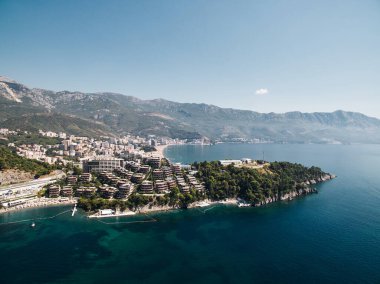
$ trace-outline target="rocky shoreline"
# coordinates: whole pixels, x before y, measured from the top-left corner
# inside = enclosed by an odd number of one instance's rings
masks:
[[[62,206],[73,205],[77,203],[77,199],[58,199],[38,198],[34,198],[32,199],[26,200],[25,202],[19,205],[13,207],[5,208],[0,209],[0,214],[8,213],[21,210],[27,209],[44,207],[57,206]]]
[[[216,201],[207,199],[195,202],[189,205],[188,208],[205,207],[220,204],[224,204],[235,205],[241,207],[258,207],[280,201],[289,201],[302,196],[308,195],[313,193],[317,193],[317,190],[312,186],[314,185],[334,179],[337,176],[330,174],[326,174],[316,179],[307,180],[297,185],[302,187],[298,189],[296,185],[293,190],[281,196],[277,196],[269,197],[262,201],[254,204],[247,203],[246,201],[234,198],[225,200]],[[4,208],[0,210],[0,213],[5,213],[30,208],[36,207],[53,206],[74,204],[78,201],[75,199],[68,200],[65,198],[61,200],[44,198],[35,198],[28,200],[23,204],[6,209]],[[97,212],[87,212],[90,213],[89,218],[99,218],[112,217],[127,216],[165,211],[169,211],[181,209],[180,207],[174,207],[166,205],[164,206],[156,206],[147,205],[135,211],[128,210],[107,216],[102,216]],[[161,154],[163,154],[163,149],[166,147],[162,147]]]
[[[173,207],[168,205],[162,206],[151,206],[147,205],[135,211],[125,211],[113,214],[107,215],[100,215],[99,213],[91,212],[88,213],[93,213],[87,216],[89,218],[107,218],[118,217],[133,216],[137,215],[153,213],[162,212],[168,212],[178,210],[184,210],[184,208],[177,207]],[[214,205],[222,204],[229,205],[238,205],[239,201],[236,199],[229,199],[222,201],[213,201],[207,199],[192,203],[187,209],[192,209],[197,208],[208,207]]]
[[[336,176],[331,174],[327,174],[318,179],[308,180],[300,184],[303,186],[305,186],[305,188],[300,189],[292,191],[280,197],[273,197],[267,198],[263,201],[255,204],[252,206],[257,207],[275,202],[280,201],[289,201],[301,196],[310,195],[308,194],[318,193],[318,191],[314,188],[310,186],[314,185],[331,180],[336,178]]]
[[[259,203],[253,204],[247,204],[244,200],[236,199],[231,199],[215,201],[207,199],[200,201],[192,203],[187,209],[206,207],[223,204],[228,205],[232,205],[242,207],[258,207],[281,201],[290,201],[294,199],[303,196],[319,192],[311,186],[334,179],[337,176],[330,174],[326,174],[326,175],[316,180],[309,180],[302,183],[308,187],[301,189],[292,191],[280,197],[281,198],[276,197],[268,198],[263,201]],[[170,211],[184,209],[179,207],[163,206],[146,206],[135,211],[125,211],[118,213],[110,215],[102,216],[97,213],[94,213],[88,216],[90,218],[107,218],[127,216],[132,216],[142,214],[162,212],[166,212]]]

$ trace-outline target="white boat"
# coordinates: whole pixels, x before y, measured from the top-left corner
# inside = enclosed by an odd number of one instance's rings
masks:
[[[33,228],[37,225],[33,222],[32,224],[31,224],[32,229]]]
[[[252,205],[248,203],[243,203],[239,202],[238,205],[238,207],[249,207]]]

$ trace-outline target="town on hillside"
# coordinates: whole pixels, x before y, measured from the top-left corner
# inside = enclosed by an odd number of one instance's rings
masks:
[[[164,157],[163,150],[168,145],[189,143],[190,141],[152,136],[142,137],[131,135],[120,137],[81,137],[41,130],[37,133],[15,130],[1,129],[0,150],[0,211],[5,212],[24,208],[62,204],[74,204],[98,218],[112,216],[132,215],[138,212],[150,212],[176,208],[203,207],[215,202],[225,202],[242,206],[259,206],[280,200],[290,200],[294,197],[316,192],[312,185],[329,180],[335,177],[316,167],[307,168],[301,165],[283,162],[268,162],[246,158],[239,160],[223,160],[185,165],[178,163],[172,163]],[[190,142],[202,144],[204,140]]]
[[[2,128],[0,134],[2,144],[12,149],[18,156],[39,161],[53,166],[56,170],[49,175],[35,179],[13,184],[15,180],[15,176],[6,177],[6,170],[0,177],[0,200],[3,208],[7,210],[56,204],[77,203],[79,199],[86,200],[97,198],[108,200],[126,200],[133,194],[138,194],[145,198],[162,197],[175,188],[184,194],[194,190],[200,192],[204,191],[204,185],[196,179],[190,165],[172,164],[163,157],[163,149],[168,145],[183,144],[188,141],[182,140],[152,136],[144,137],[129,135],[119,138],[113,137],[101,137],[97,138],[83,137],[41,130],[37,134],[19,130],[14,131]],[[205,141],[199,140],[190,142],[200,144]]]

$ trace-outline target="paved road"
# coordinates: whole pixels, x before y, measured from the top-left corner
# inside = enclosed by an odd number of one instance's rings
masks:
[[[52,183],[61,178],[65,176],[65,174],[61,171],[56,174],[52,176],[44,178],[42,178],[23,183],[6,186],[2,187],[0,190],[0,199],[19,198],[23,197],[28,195],[35,194],[44,186],[50,183]]]

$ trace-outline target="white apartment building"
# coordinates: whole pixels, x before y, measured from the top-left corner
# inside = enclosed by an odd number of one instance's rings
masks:
[[[104,171],[111,172],[115,169],[120,168],[124,168],[124,161],[123,159],[107,156],[98,156],[98,157],[88,160],[84,160],[83,163],[83,168],[84,172],[102,172]]]

